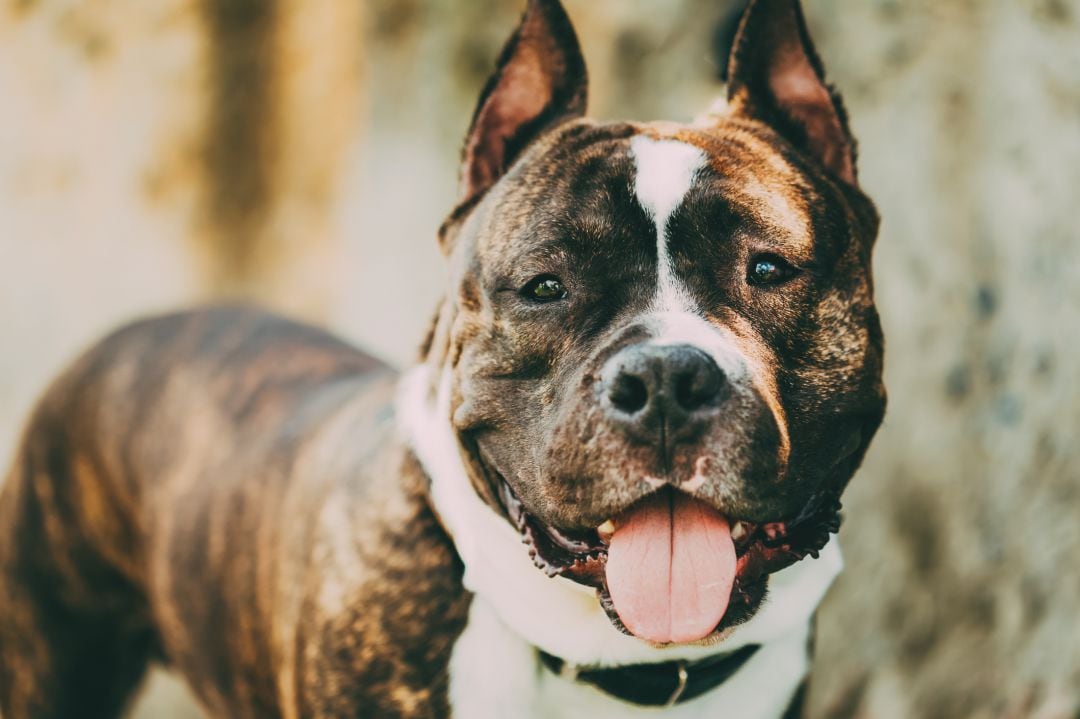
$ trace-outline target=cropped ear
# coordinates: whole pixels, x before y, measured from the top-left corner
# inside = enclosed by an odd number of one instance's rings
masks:
[[[502,176],[525,146],[544,131],[566,120],[582,116],[586,108],[587,72],[576,35],[569,19],[559,0],[530,0],[520,24],[503,49],[495,70],[481,94],[464,147],[459,206],[471,205]]]
[[[852,185],[856,184],[856,144],[849,131],[846,114],[841,99],[825,81],[823,67],[810,39],[799,0],[751,0],[741,20],[728,65],[728,104],[734,114],[752,117],[771,126],[834,174]]]

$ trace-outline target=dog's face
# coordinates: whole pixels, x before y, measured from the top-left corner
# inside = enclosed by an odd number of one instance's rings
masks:
[[[690,125],[601,123],[584,120],[585,70],[573,31],[557,0],[532,0],[481,101],[466,145],[462,204],[442,229],[442,240],[451,260],[452,292],[442,313],[441,340],[452,385],[452,420],[478,492],[522,531],[540,568],[596,587],[615,624],[653,643],[700,641],[751,616],[763,598],[768,574],[822,547],[836,527],[840,496],[883,416],[882,339],[872,296],[871,251],[877,228],[876,212],[856,185],[853,146],[839,102],[825,86],[796,1],[756,0],[746,11],[732,57],[727,108]]]

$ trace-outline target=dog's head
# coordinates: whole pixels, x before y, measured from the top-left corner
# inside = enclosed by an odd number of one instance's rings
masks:
[[[448,377],[451,417],[475,490],[522,532],[540,569],[596,587],[615,624],[656,644],[703,640],[750,617],[760,605],[770,573],[822,548],[838,525],[839,498],[883,417],[882,338],[872,294],[871,255],[878,222],[873,205],[857,186],[854,143],[839,99],[826,84],[797,0],[755,0],[743,16],[730,61],[727,104],[693,123],[602,123],[584,119],[587,73],[573,29],[558,0],[532,0],[480,99],[465,146],[460,204],[441,229],[440,240],[450,260],[451,286],[427,353]]]

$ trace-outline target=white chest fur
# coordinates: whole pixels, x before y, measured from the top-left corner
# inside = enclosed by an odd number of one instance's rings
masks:
[[[657,648],[614,629],[592,591],[562,578],[551,579],[535,568],[514,528],[481,501],[469,484],[449,420],[449,374],[441,376],[438,397],[429,401],[430,368],[420,366],[403,378],[397,407],[403,432],[431,478],[433,504],[465,564],[464,584],[475,596],[466,629],[454,648],[450,669],[450,699],[455,717],[469,719],[543,719],[653,716],[674,717],[704,717],[736,712],[744,719],[780,717],[807,671],[806,644],[813,612],[843,565],[835,540],[826,546],[818,560],[806,559],[773,576],[765,606],[719,645]],[[724,685],[695,700],[664,710],[633,707],[608,696],[593,687],[556,676],[539,664],[535,647],[575,664],[612,666],[677,659],[694,660],[754,643],[763,647]]]
[[[474,599],[466,629],[455,646],[450,667],[450,699],[454,717],[461,719],[606,719],[662,716],[666,719],[685,719],[736,715],[743,719],[775,719],[783,714],[807,670],[806,651],[809,623],[763,646],[733,677],[716,689],[696,699],[665,709],[640,707],[624,703],[587,684],[570,680],[554,674],[539,663],[535,649],[504,625],[493,608],[482,596]],[[553,631],[559,631],[556,617],[551,619]]]

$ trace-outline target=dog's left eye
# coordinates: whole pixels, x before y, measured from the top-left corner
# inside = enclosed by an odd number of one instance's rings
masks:
[[[565,287],[559,278],[548,274],[538,276],[529,281],[521,290],[521,294],[528,299],[538,302],[550,302],[564,299],[568,296]]]
[[[754,257],[749,264],[747,280],[750,284],[764,286],[781,284],[795,275],[798,271],[792,265],[776,255],[770,254],[762,254]]]

